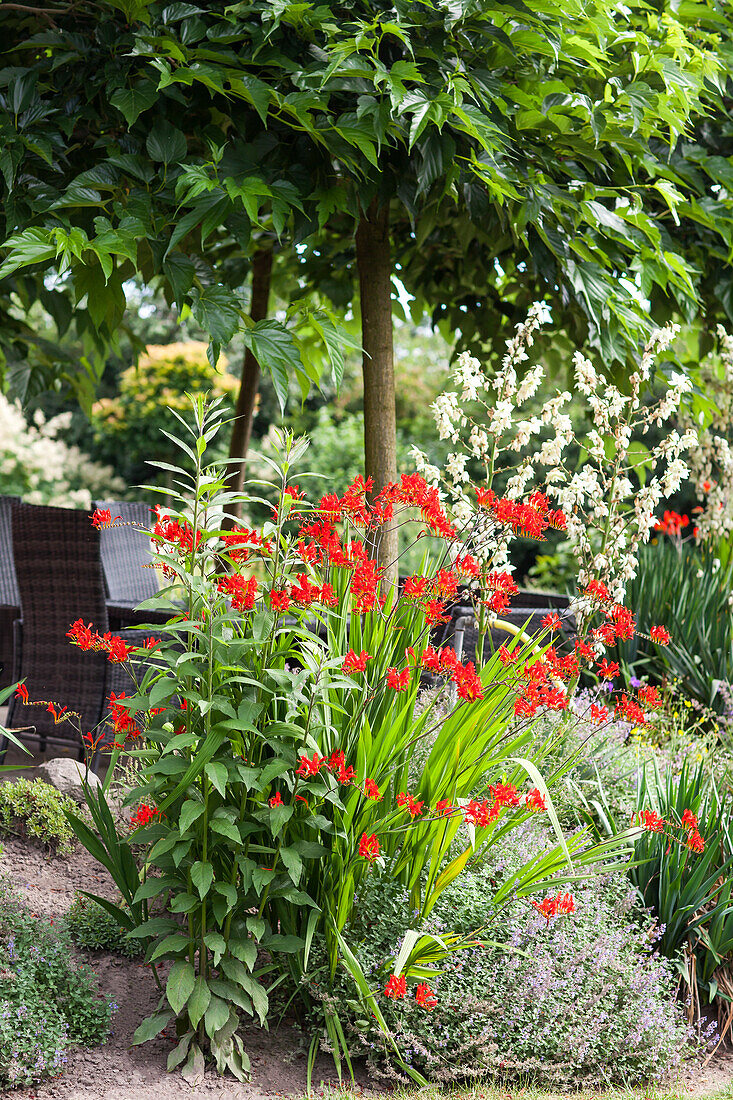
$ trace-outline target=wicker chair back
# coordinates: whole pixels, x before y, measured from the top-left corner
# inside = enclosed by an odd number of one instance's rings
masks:
[[[14,624],[20,614],[20,599],[13,557],[11,517],[11,501],[18,498],[0,495],[0,688],[7,687],[12,683],[15,669],[14,650]]]
[[[71,645],[66,635],[71,623],[81,618],[101,633],[109,630],[101,562],[99,532],[92,527],[86,512],[59,508],[36,506],[16,501],[11,503],[13,552],[20,599],[22,631],[19,677],[25,679],[30,698],[62,705],[79,714],[83,731],[92,730],[101,719],[105,698],[108,662],[103,654],[82,651]],[[16,695],[11,701],[7,721],[9,727],[34,726],[43,748],[45,740],[79,743],[78,734],[69,721],[57,723],[44,705],[25,706]]]
[[[104,529],[101,533],[101,557],[108,598],[112,604],[135,605],[156,595],[159,589],[156,571],[150,567],[149,541],[145,533],[136,526],[123,526]],[[124,523],[138,525],[145,529],[150,526],[151,509],[146,503],[137,502],[95,501],[95,507],[102,509],[109,508],[113,517],[120,516]]]

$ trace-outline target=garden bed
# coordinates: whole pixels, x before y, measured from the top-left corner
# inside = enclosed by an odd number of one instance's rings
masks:
[[[87,955],[98,977],[100,990],[119,1006],[113,1018],[113,1033],[107,1043],[93,1049],[71,1049],[63,1075],[45,1083],[9,1093],[18,1100],[151,1100],[169,1100],[202,1094],[233,1098],[304,1094],[306,1078],[304,1044],[298,1031],[286,1026],[268,1033],[258,1028],[249,1028],[245,1041],[252,1063],[252,1082],[243,1086],[230,1077],[220,1078],[208,1069],[202,1084],[193,1089],[177,1074],[167,1074],[164,1065],[173,1040],[166,1034],[140,1047],[131,1047],[132,1034],[140,1021],[154,1010],[157,998],[150,974],[137,959],[127,959],[103,951]],[[76,891],[85,890],[114,898],[113,882],[78,844],[67,859],[47,855],[39,845],[8,838],[3,844],[2,869],[32,912],[52,917],[65,915]],[[733,1084],[733,1055],[724,1052],[707,1066],[693,1069],[684,1083],[663,1092],[664,1097],[729,1095]],[[313,1081],[336,1085],[332,1062],[324,1055],[317,1065]],[[482,1085],[469,1094],[490,1100],[493,1089]],[[359,1091],[373,1092],[368,1080],[362,1076]],[[384,1092],[384,1085],[373,1085],[374,1093]]]

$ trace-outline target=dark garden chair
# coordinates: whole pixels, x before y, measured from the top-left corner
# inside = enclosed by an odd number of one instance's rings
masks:
[[[71,721],[56,722],[47,704],[63,705],[80,716],[81,732],[94,731],[105,714],[110,691],[131,693],[131,685],[124,668],[108,661],[105,654],[81,650],[71,644],[67,634],[70,624],[80,619],[101,634],[110,631],[100,549],[100,533],[92,527],[88,513],[81,511],[11,502],[13,551],[20,601],[20,622],[16,624],[15,680],[25,680],[30,700],[44,702],[26,706],[17,694],[11,699],[6,724],[10,728],[20,729],[20,739],[38,741],[42,752],[48,743],[71,744],[83,752],[78,733]],[[141,643],[143,635],[140,631],[119,631],[120,635],[128,642]],[[0,742],[0,757],[7,748],[7,741]]]
[[[18,498],[0,496],[0,688],[8,687],[13,682],[14,662],[14,624],[20,616],[20,599],[13,557],[11,518],[11,501]]]
[[[117,630],[144,622],[168,622],[169,615],[165,612],[135,610],[140,603],[157,595],[159,588],[156,570],[152,567],[147,530],[150,524],[151,510],[147,504],[141,502],[95,501],[95,508],[110,510],[113,519],[119,516],[125,526],[105,528],[101,532],[101,556],[106,592],[107,611],[112,630]]]

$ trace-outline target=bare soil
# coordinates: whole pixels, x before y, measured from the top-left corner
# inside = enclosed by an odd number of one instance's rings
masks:
[[[289,1026],[270,1032],[252,1026],[244,1039],[252,1064],[252,1080],[245,1085],[207,1070],[203,1082],[193,1089],[177,1074],[168,1075],[165,1068],[167,1055],[175,1039],[168,1032],[140,1047],[131,1047],[132,1035],[141,1020],[156,1007],[157,995],[149,970],[136,961],[101,952],[89,956],[103,994],[110,996],[119,1007],[113,1018],[113,1033],[107,1043],[97,1048],[71,1050],[63,1075],[41,1085],[2,1094],[18,1100],[181,1100],[193,1096],[219,1097],[223,1100],[263,1100],[270,1097],[304,1095],[306,1082],[306,1053],[301,1033]],[[107,873],[78,845],[68,858],[52,856],[30,841],[5,838],[0,869],[33,912],[50,916],[64,915],[76,891],[84,890],[113,898],[116,891]],[[707,1067],[696,1067],[674,1091],[676,1095],[700,1098],[722,1093],[730,1097],[733,1080],[733,1054],[725,1053],[716,1056]],[[315,1066],[314,1085],[337,1085],[337,1080],[331,1060],[323,1055]],[[363,1076],[355,1093],[386,1092]]]

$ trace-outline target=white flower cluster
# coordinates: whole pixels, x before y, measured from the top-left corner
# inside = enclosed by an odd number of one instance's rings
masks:
[[[67,445],[59,435],[70,426],[71,414],[66,412],[47,421],[40,411],[35,412],[33,425],[28,424],[18,404],[12,404],[0,393],[0,494],[20,496],[29,503],[90,509],[93,499],[118,497],[125,492],[126,487],[110,468],[94,462],[77,447]]]
[[[697,423],[689,419],[686,426],[695,435],[695,442],[690,449],[688,457],[692,479],[698,496],[705,503],[695,518],[698,539],[705,541],[713,541],[733,534],[733,337],[722,326],[718,326],[717,333],[721,345],[717,365],[712,358],[703,364],[701,384],[708,398],[707,419],[703,408]]]
[[[680,418],[680,409],[692,385],[685,376],[673,373],[663,395],[648,399],[654,359],[671,345],[679,329],[672,324],[654,332],[642,353],[627,394],[611,383],[579,350],[573,356],[575,389],[583,398],[593,426],[582,440],[576,438],[569,412],[571,393],[555,391],[532,416],[522,410],[546,380],[542,364],[531,367],[518,379],[519,366],[526,362],[538,328],[549,318],[547,307],[538,302],[510,341],[497,374],[488,384],[477,360],[463,354],[453,376],[460,390],[443,393],[432,406],[440,435],[454,444],[441,478],[420,453],[413,453],[423,474],[434,484],[441,483],[456,515],[467,524],[477,512],[471,495],[469,468],[482,467],[482,483],[490,487],[500,473],[504,494],[515,500],[538,488],[566,515],[569,539],[577,555],[580,586],[595,578],[605,581],[615,599],[622,600],[627,582],[636,574],[639,546],[650,537],[659,504],[688,478],[687,454],[696,454],[697,436],[689,425],[681,434],[671,427],[658,443],[658,427]],[[509,539],[505,536],[492,543],[492,567],[507,567]],[[725,450],[717,439],[711,446],[719,463],[727,462],[733,485],[733,446]],[[731,339],[728,364],[733,411],[733,343]],[[577,465],[577,448],[569,452],[571,442],[580,445],[581,463]],[[468,404],[481,406],[478,415],[469,413]]]

